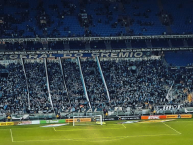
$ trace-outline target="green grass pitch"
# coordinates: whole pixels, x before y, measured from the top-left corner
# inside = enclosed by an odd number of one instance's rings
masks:
[[[0,127],[0,145],[92,145],[152,145],[193,145],[193,119],[180,119],[172,121],[163,123],[159,122],[160,123],[144,123],[122,124],[117,124],[117,122],[124,122],[122,121],[112,121],[106,122],[106,125],[78,126],[73,127],[72,124],[65,126],[45,128],[39,126],[43,126],[41,125],[15,126]]]

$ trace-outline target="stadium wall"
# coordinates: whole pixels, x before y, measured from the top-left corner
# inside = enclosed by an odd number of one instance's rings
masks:
[[[177,115],[160,115],[144,116],[123,116],[107,117],[103,118],[103,121],[107,121],[124,120],[153,120],[170,119],[183,119],[187,118],[188,119],[193,118],[193,115],[191,114],[179,114]],[[72,123],[73,121],[73,120],[71,117],[70,119],[66,119],[50,120],[40,120],[24,121],[7,122],[0,122],[0,126],[8,126],[19,125],[23,125],[44,124],[49,124],[66,123]],[[77,120],[76,118],[77,123],[78,121],[83,122],[91,122],[91,118],[84,118],[80,120]]]

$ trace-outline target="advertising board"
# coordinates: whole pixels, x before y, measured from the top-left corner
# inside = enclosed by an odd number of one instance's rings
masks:
[[[179,118],[192,118],[192,114],[181,114],[180,113]]]
[[[0,126],[10,126],[14,125],[14,122],[0,122]]]
[[[91,118],[76,118],[74,119],[66,119],[67,124],[68,123],[72,123],[73,121],[76,122],[91,122]]]
[[[118,120],[140,120],[142,118],[139,116],[118,116]]]
[[[166,118],[169,119],[174,119],[178,118],[178,115],[166,115]]]
[[[118,120],[118,117],[107,117],[109,118],[105,118],[102,120],[107,121],[111,121]]]
[[[192,114],[179,114],[177,115],[166,115],[166,117],[171,119],[184,118],[192,118]]]
[[[53,123],[51,124],[56,123],[65,123],[66,122],[65,119],[60,119],[62,120],[40,120],[40,124],[46,124]]]
[[[141,119],[144,120],[148,120],[151,119],[149,120],[153,119],[151,120],[158,119],[170,119],[185,118],[192,118],[192,114],[178,114],[174,115],[160,115],[146,116],[141,116]]]
[[[149,120],[153,119],[151,120],[156,119],[166,119],[166,115],[154,115],[150,116],[141,116],[141,119],[144,120],[148,120],[151,119]]]

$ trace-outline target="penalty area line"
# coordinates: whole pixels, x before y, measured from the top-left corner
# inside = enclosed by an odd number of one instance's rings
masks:
[[[13,140],[13,136],[12,131],[10,128],[11,140],[13,143],[14,141]]]
[[[163,122],[162,121],[163,124],[174,131],[179,134],[183,134],[181,133],[170,126],[166,124]]]
[[[53,127],[54,131],[56,131],[55,127]]]
[[[121,125],[125,128],[127,127],[123,124]]]
[[[82,131],[85,130],[83,131],[93,130],[91,131],[96,130],[109,130],[114,129],[112,130],[117,129],[121,129],[119,128],[103,128],[99,129],[95,128],[93,129],[74,129],[68,130],[70,129],[66,130],[54,130],[57,132],[65,132],[70,131],[68,132],[75,131]]]
[[[79,141],[89,142],[101,142],[108,141],[117,140],[130,138],[141,137],[150,137],[163,136],[178,135],[180,134],[158,134],[156,135],[143,135],[129,136],[125,136],[109,137],[105,137],[93,138],[89,138],[90,139],[92,140],[88,141],[88,138],[71,138],[61,139],[54,139],[38,140],[31,140],[17,141],[13,141],[16,142],[42,142],[57,141],[76,141],[81,142]],[[104,139],[100,141],[100,140],[95,141],[97,140],[95,139]],[[109,139],[110,140],[106,140],[105,139]]]

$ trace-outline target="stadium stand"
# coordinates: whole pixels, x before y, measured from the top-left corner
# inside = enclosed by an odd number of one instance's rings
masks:
[[[108,101],[107,92],[102,81],[102,78],[96,61],[92,59],[81,59],[81,65],[88,95],[93,110],[103,110],[101,109],[112,110],[116,107],[122,107],[124,111],[128,107],[146,107],[146,103],[159,105],[186,103],[187,94],[183,90],[193,91],[192,83],[193,81],[193,73],[192,69],[180,68],[173,69],[162,60],[133,61],[126,59],[119,59],[118,61],[112,60],[103,60],[100,62],[111,100],[110,102]],[[27,89],[25,83],[25,79],[21,64],[10,64],[7,66],[1,66],[1,70],[3,69],[7,71],[8,75],[1,78],[1,82],[0,86],[1,90],[1,96],[0,100],[1,108],[1,113],[6,112],[10,112],[14,114],[21,113],[25,113],[29,111],[32,113],[48,113],[53,111],[50,103],[47,86],[45,66],[42,61],[32,63],[26,62],[24,63],[27,77],[27,82],[29,86],[30,106],[30,111],[29,109],[27,97]],[[83,86],[81,82],[79,67],[75,59],[63,59],[62,61],[64,73],[65,75],[63,80],[60,66],[59,62],[49,60],[47,64],[48,76],[51,95],[54,111],[59,113],[64,112],[68,112],[77,110],[81,111],[88,110],[89,106],[83,90]],[[172,53],[166,53],[166,61],[169,63],[175,62],[174,66],[178,65],[176,59],[178,58]],[[189,57],[191,61],[185,60],[183,64],[186,62],[192,62],[192,56],[188,53],[183,52],[184,57]],[[171,85],[173,86],[172,91],[173,95],[168,97],[167,94]],[[171,60],[169,61],[167,58],[171,58],[169,55],[173,55]],[[80,105],[85,106],[80,109]],[[66,83],[66,89],[63,81]],[[184,59],[180,59],[182,62]]]
[[[5,74],[8,74],[4,76],[1,76],[0,81],[1,79],[0,86],[1,90],[0,105],[1,103],[0,111],[1,113],[10,112],[14,114],[26,113],[27,108],[28,110],[28,106],[27,101],[28,103],[27,94],[27,89],[25,83],[25,79],[24,74],[22,71],[22,65],[18,63],[16,64],[10,64],[7,66],[1,66],[1,72],[3,67],[3,70],[7,70],[5,72]]]
[[[133,109],[137,107],[145,109],[152,105],[165,105],[182,104],[185,106],[193,106],[193,102],[187,102],[187,94],[193,92],[193,55],[192,50],[183,51],[179,51],[193,46],[193,40],[191,35],[184,38],[185,34],[192,34],[193,27],[192,18],[192,11],[193,2],[189,0],[185,3],[181,0],[172,1],[162,0],[117,0],[113,1],[93,0],[58,0],[57,3],[52,0],[40,0],[36,1],[24,0],[1,0],[0,9],[0,50],[0,62],[4,61],[0,66],[0,114],[6,113],[17,114],[36,114],[40,113],[45,114],[53,113],[58,114],[62,113],[77,112],[83,113],[89,110],[96,111],[111,111],[120,106],[124,112],[129,107]],[[71,52],[80,56],[83,50],[88,54],[92,51],[94,53],[88,58],[71,57]],[[144,56],[134,58],[134,52],[138,52],[142,47]],[[104,56],[109,56],[112,50],[112,57],[101,58],[95,57],[104,52]],[[33,58],[37,57],[41,59],[27,59],[26,52],[31,53]],[[58,55],[51,57],[48,56],[38,57],[43,54],[50,55],[55,51]],[[176,33],[176,38],[165,38],[160,36],[170,36]],[[123,36],[137,36],[138,38],[127,39]],[[120,57],[116,57],[115,51],[120,52]],[[10,60],[6,60],[7,56],[4,52],[8,52]],[[161,48],[168,49],[168,52],[163,52]],[[23,42],[16,38],[24,38]],[[75,38],[69,42],[67,38]],[[93,41],[90,39],[96,37],[98,38]],[[121,50],[126,50],[125,55]],[[120,58],[129,56],[131,58]],[[107,36],[111,40],[106,40]],[[155,53],[151,48],[155,48]],[[18,59],[14,59],[15,54]],[[41,41],[35,40],[41,38]],[[159,35],[160,39],[155,36]]]
[[[74,111],[78,109],[80,105],[84,105],[86,109],[88,107],[89,107],[83,90],[83,86],[81,81],[79,67],[76,61],[70,60],[72,59],[66,59],[68,60],[63,60],[63,65],[65,77],[64,77],[65,79],[68,92],[68,94],[70,99],[71,105],[70,107],[71,111]]]
[[[179,52],[175,52],[177,53],[173,52],[166,52],[165,54],[165,58],[168,63],[174,66],[186,66],[190,65],[191,67],[193,60],[193,53],[191,52],[186,51],[183,51]]]
[[[26,72],[27,78],[27,82],[29,86],[29,93],[30,97],[31,109],[30,111],[34,111],[32,112],[37,113],[40,111],[43,113],[44,112],[51,112],[53,111],[51,106],[50,101],[48,97],[48,92],[47,85],[48,85],[46,81],[46,75],[44,63],[40,62],[36,62],[32,63],[31,62],[29,63],[25,63],[24,65]]]
[[[104,108],[106,102],[109,102],[107,101],[108,99],[107,94],[103,83],[102,80],[101,76],[99,72],[99,69],[96,62],[92,60],[88,60],[86,61],[82,60],[81,63],[82,71],[84,76],[86,87],[91,104],[93,107],[93,111],[96,108],[101,108],[101,111],[103,107]]]
[[[161,35],[166,33],[171,34],[192,34],[191,30],[193,28],[191,8],[193,4],[190,0],[184,4],[182,0],[171,2],[164,0],[160,0],[159,2],[152,0],[120,0],[116,2],[88,0],[81,1],[73,0],[60,0],[56,3],[51,0],[47,0],[46,3],[42,1],[18,0],[2,0],[0,18],[0,28],[1,26],[0,36],[5,38],[38,37],[51,37],[96,36],[118,36],[141,35]],[[149,6],[154,5],[154,8]]]

